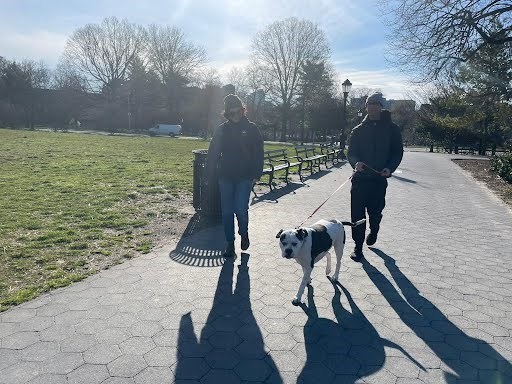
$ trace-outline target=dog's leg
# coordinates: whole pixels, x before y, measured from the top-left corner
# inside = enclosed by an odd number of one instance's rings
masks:
[[[344,245],[342,242],[338,242],[334,244],[334,246],[336,257],[336,263],[335,272],[332,277],[332,281],[336,281],[335,282],[339,280],[339,275],[341,264],[342,254],[343,256]]]
[[[303,266],[303,277],[296,296],[293,300],[292,303],[293,305],[298,306],[302,301],[302,296],[304,292],[305,286],[311,282],[311,276],[312,268],[308,266],[307,267]]]
[[[326,269],[325,273],[327,277],[331,272],[331,254],[328,252],[326,252],[325,256],[327,260]]]

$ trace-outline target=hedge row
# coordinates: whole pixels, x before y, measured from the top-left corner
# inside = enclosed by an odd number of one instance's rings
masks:
[[[494,156],[491,161],[491,168],[502,178],[509,183],[512,183],[512,154],[501,156]]]

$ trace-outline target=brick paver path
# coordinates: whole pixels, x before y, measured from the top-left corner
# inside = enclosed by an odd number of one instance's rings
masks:
[[[0,314],[0,383],[109,383],[258,383],[512,383],[512,214],[503,203],[463,173],[445,154],[406,153],[400,171],[390,181],[381,232],[375,248],[365,249],[365,261],[356,264],[347,257],[353,244],[350,239],[345,247],[340,286],[335,286],[323,276],[324,260],[313,270],[313,285],[308,290],[307,307],[293,307],[290,302],[302,277],[297,263],[281,258],[275,233],[281,228],[292,228],[301,222],[351,174],[347,164],[308,178],[306,186],[288,187],[265,197],[251,208],[251,248],[232,262],[224,262],[220,255],[223,244],[221,227],[196,230],[197,222],[191,221],[187,235],[181,241],[115,267],[69,287],[60,289]],[[349,185],[335,195],[307,224],[321,218],[349,219]]]

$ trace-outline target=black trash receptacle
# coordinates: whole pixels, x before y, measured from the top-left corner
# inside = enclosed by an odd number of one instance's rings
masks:
[[[220,216],[221,214],[220,195],[217,178],[208,179],[207,185],[205,182],[207,180],[206,165],[208,150],[193,150],[194,155],[193,166],[193,206],[198,214],[209,216]]]

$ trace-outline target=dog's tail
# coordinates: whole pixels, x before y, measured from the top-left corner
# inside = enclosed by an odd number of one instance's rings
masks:
[[[354,223],[352,222],[342,221],[341,223],[345,226],[349,226],[353,227],[358,226],[366,222],[366,219],[362,218],[364,219],[359,220]]]

